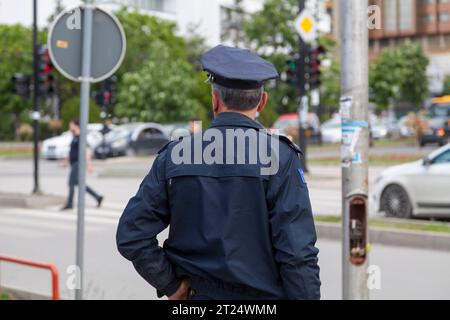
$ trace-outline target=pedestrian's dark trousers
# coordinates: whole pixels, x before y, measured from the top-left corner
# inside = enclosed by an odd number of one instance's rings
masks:
[[[75,189],[75,186],[78,185],[78,163],[75,163],[71,164],[71,169],[69,177],[69,194],[67,202],[68,207],[69,206],[73,206],[73,201]],[[86,186],[86,192],[88,193],[98,201],[100,200],[101,196],[99,195],[92,189],[88,186]]]

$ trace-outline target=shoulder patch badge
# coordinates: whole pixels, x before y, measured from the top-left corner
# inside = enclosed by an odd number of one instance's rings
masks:
[[[303,184],[307,184],[307,183],[304,172],[303,171],[300,167],[298,170],[298,171],[300,178]]]

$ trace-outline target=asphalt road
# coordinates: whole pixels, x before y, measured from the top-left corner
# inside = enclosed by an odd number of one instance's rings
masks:
[[[66,272],[68,267],[74,264],[75,256],[75,233],[76,221],[75,212],[60,213],[56,208],[41,210],[31,210],[0,208],[0,253],[54,263],[58,267],[60,274],[59,284],[62,298],[69,299],[73,298],[73,291],[68,289],[66,284],[71,275]],[[88,209],[86,223],[85,260],[85,297],[89,299],[156,299],[156,292],[138,276],[131,264],[119,255],[115,246],[115,232],[119,213],[118,208],[108,206],[103,209]],[[389,246],[375,245],[370,255],[370,264],[379,266],[381,273],[381,290],[371,290],[371,299],[450,299],[450,278],[447,273],[450,268],[450,252],[411,249]],[[323,299],[341,299],[341,246],[339,242],[319,238],[320,260]],[[0,263],[1,285],[19,288],[43,294],[50,293],[50,274],[42,270],[34,270],[5,263]],[[167,231],[159,238],[163,241]]]

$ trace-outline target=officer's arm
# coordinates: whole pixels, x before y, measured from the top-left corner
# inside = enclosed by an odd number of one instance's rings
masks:
[[[272,231],[272,239],[275,251],[275,258],[280,267],[280,273],[284,289],[289,299],[320,299],[320,285],[318,259],[318,250],[315,246],[316,234],[306,181],[302,179],[300,159],[297,154],[290,150],[291,155],[287,163],[281,165],[278,173],[271,178],[268,193],[269,214]]]
[[[159,245],[156,236],[168,226],[170,219],[169,206],[168,208],[164,167],[165,157],[165,152],[162,152],[155,161],[150,172],[141,184],[137,194],[131,198],[120,219],[116,237],[118,249],[123,256],[132,262],[136,270],[144,279],[158,290],[158,296],[165,295],[169,296],[176,292],[181,282],[175,275],[173,267],[167,258],[164,251]]]

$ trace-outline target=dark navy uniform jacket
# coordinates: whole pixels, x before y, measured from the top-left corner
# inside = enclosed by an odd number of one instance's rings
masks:
[[[117,243],[120,253],[132,262],[138,273],[156,289],[160,295],[172,295],[180,284],[180,278],[189,277],[223,281],[228,284],[243,285],[260,293],[259,298],[268,299],[320,299],[320,285],[316,243],[316,234],[307,187],[300,164],[300,150],[287,139],[280,139],[279,171],[274,175],[261,176],[259,169],[260,165],[183,164],[177,165],[172,162],[171,151],[179,142],[172,142],[160,152],[149,173],[142,183],[137,193],[129,202],[120,220],[117,232]],[[224,132],[228,128],[242,128],[246,130],[264,129],[260,124],[243,115],[229,112],[220,114],[213,122],[212,127]],[[160,248],[156,236],[170,225],[169,237]]]

